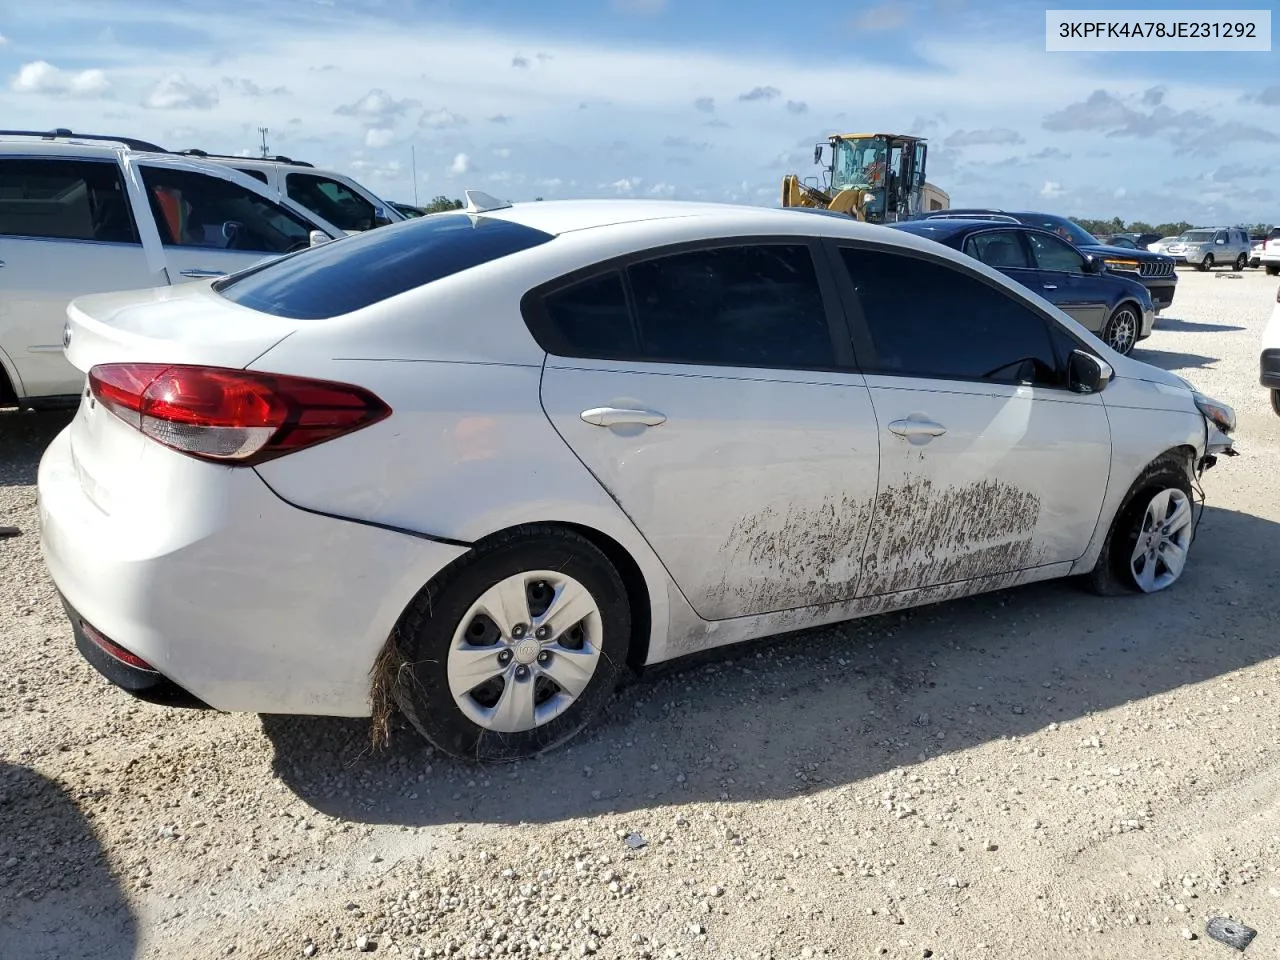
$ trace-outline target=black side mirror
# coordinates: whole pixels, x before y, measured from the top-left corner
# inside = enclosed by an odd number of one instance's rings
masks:
[[[1074,392],[1085,394],[1102,392],[1114,376],[1114,369],[1099,357],[1080,349],[1072,350],[1068,363],[1069,388]]]
[[[813,161],[814,165],[820,165],[822,160],[823,148],[823,144],[816,144],[814,148],[814,157]]]
[[[1103,272],[1105,268],[1105,262],[1100,258],[1091,254],[1084,254],[1084,272],[1091,274],[1098,274]]]

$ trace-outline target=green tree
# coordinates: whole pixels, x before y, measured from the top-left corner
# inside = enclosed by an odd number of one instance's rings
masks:
[[[461,200],[451,199],[443,195],[438,195],[422,208],[429,214],[463,208],[463,203]]]

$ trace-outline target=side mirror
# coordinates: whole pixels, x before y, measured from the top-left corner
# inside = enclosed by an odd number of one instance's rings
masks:
[[[315,247],[331,241],[331,238],[321,230],[313,229],[309,235],[309,247]]]
[[[1091,274],[1099,274],[1104,272],[1106,268],[1105,261],[1097,256],[1087,253],[1084,257],[1084,272]]]
[[[1226,245],[1226,240],[1222,238],[1215,239],[1215,244],[1220,245]]]
[[[823,148],[823,144],[817,144],[814,148],[814,157],[813,161],[814,165],[820,165],[822,160]]]
[[[1068,363],[1069,388],[1074,392],[1085,394],[1101,392],[1114,377],[1114,369],[1102,359],[1086,351],[1077,349],[1072,351]]]

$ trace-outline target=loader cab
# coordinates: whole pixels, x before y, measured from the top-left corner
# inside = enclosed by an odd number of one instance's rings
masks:
[[[919,138],[902,135],[874,134],[853,134],[849,135],[833,135],[826,143],[815,146],[815,163],[821,163],[825,147],[831,150],[831,160],[827,166],[830,192],[834,195],[848,189],[859,190],[870,196],[864,209],[867,221],[875,223],[895,222],[907,219],[918,211],[920,197],[925,181],[926,144]]]

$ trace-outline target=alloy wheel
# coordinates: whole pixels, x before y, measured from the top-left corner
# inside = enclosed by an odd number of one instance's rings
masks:
[[[1173,584],[1180,576],[1185,566],[1193,529],[1193,513],[1190,499],[1184,491],[1176,488],[1167,488],[1155,494],[1143,514],[1135,546],[1130,559],[1130,568],[1139,589],[1146,593],[1156,592]]]
[[[1106,341],[1108,345],[1119,353],[1126,355],[1132,350],[1136,342],[1138,323],[1137,318],[1132,310],[1127,307],[1122,307],[1113,316],[1107,328]]]
[[[484,591],[461,620],[450,645],[446,667],[450,690],[458,707],[475,724],[494,733],[524,733],[563,715],[584,691],[594,676],[601,654],[601,610],[587,588],[576,579],[551,571],[529,571],[505,578]]]

